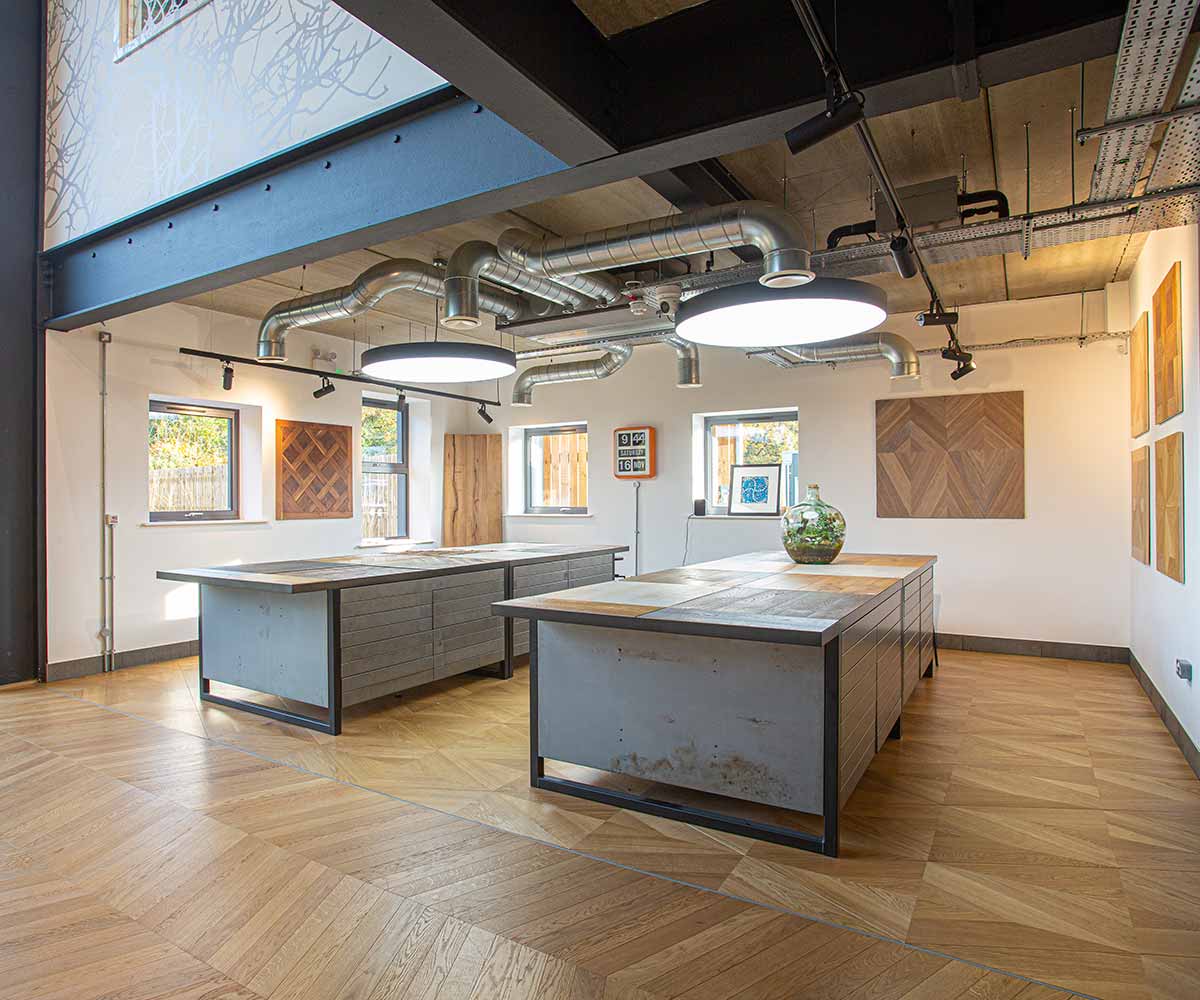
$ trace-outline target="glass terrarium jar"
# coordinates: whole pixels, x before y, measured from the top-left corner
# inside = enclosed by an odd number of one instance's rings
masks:
[[[820,498],[819,485],[809,483],[805,500],[786,509],[782,518],[782,539],[785,550],[795,562],[805,564],[827,564],[832,562],[841,551],[845,538],[845,521],[840,511]]]

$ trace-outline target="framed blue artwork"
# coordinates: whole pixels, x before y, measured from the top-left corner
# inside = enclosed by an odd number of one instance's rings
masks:
[[[729,511],[730,516],[780,515],[780,483],[782,466],[778,464],[748,464],[744,465],[732,465],[730,470]]]

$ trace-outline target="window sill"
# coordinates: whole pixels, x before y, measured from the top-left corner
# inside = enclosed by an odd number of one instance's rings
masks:
[[[195,519],[191,520],[175,520],[151,522],[145,521],[140,523],[138,527],[155,528],[188,527],[197,527],[202,526],[206,527],[238,525],[256,525],[269,524],[270,520],[262,519]]]
[[[559,519],[588,519],[594,517],[592,513],[581,514],[575,513],[571,514],[565,513],[515,513],[513,514],[505,514],[504,518]]]
[[[703,520],[719,520],[748,521],[761,520],[778,521],[782,515],[731,515],[727,514],[721,515],[712,514],[698,515],[689,515],[690,519]]]
[[[368,549],[379,548],[402,544],[411,546],[422,545],[429,545],[437,543],[435,539],[416,539],[408,537],[398,537],[386,539],[365,539],[355,547],[361,549]]]

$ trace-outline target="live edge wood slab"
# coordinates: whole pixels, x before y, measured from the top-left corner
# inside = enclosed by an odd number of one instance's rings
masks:
[[[495,614],[529,620],[531,684],[531,785],[746,836],[837,856],[839,812],[884,740],[901,737],[901,707],[933,665],[933,555],[843,554],[829,566],[796,565],[784,552],[753,553],[616,580],[525,595],[493,604]],[[648,791],[638,795],[626,781],[590,783],[546,773],[546,760],[637,778]],[[812,823],[778,822],[779,810],[821,817],[820,836],[803,830]]]
[[[335,734],[340,731],[343,706],[369,701],[435,680],[484,667],[498,668],[500,677],[512,677],[513,657],[528,648],[528,629],[492,615],[491,604],[529,591],[529,582],[556,581],[555,587],[612,580],[615,556],[627,546],[496,543],[466,547],[412,550],[395,545],[341,556],[224,567],[158,571],[159,579],[199,583],[200,698],[282,721]],[[286,708],[212,690],[212,681],[285,699]]]

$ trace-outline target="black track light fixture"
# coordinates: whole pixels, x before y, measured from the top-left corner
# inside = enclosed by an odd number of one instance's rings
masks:
[[[963,351],[957,340],[953,340],[942,350],[941,355],[943,359],[955,362],[959,364],[966,364],[971,362],[973,357],[971,353]]]
[[[928,310],[916,315],[915,320],[918,325],[923,327],[936,326],[952,326],[958,323],[959,315],[957,311],[946,311],[932,302]]]
[[[232,389],[234,377],[234,368],[229,362],[223,363],[222,380],[222,386],[225,391],[229,391]]]
[[[785,138],[789,151],[795,155],[864,120],[864,99],[860,93],[843,94],[839,99],[829,101],[825,110],[785,132]]]
[[[889,247],[897,272],[902,278],[910,279],[916,276],[918,272],[918,265],[915,252],[911,243],[905,235],[897,235],[890,242]]]
[[[494,419],[487,411],[485,403],[480,403],[477,413],[484,421],[487,424],[493,424]]]
[[[325,377],[322,377],[321,384],[319,388],[313,391],[313,399],[319,399],[335,392],[336,387],[332,381]]]
[[[950,377],[956,381],[975,371],[977,367],[976,363],[970,359],[970,355],[967,355],[968,360],[959,363],[955,370],[951,373]]]

